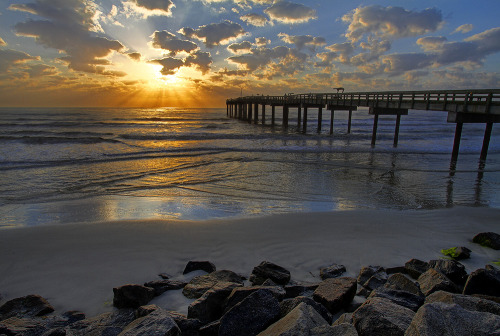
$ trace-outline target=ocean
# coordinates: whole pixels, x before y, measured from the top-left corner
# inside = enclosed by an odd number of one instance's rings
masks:
[[[291,109],[289,129],[281,128],[281,111],[277,109],[276,126],[272,127],[268,111],[266,126],[228,118],[225,109],[166,108],[148,109],[120,108],[0,108],[0,228],[145,218],[199,220],[204,219],[258,216],[283,213],[371,209],[419,210],[459,206],[477,206],[500,207],[500,135],[495,124],[485,167],[478,162],[484,131],[484,124],[464,124],[459,159],[454,170],[449,169],[455,126],[446,122],[446,112],[414,111],[402,117],[398,148],[393,147],[395,116],[380,117],[376,147],[370,145],[373,119],[366,110],[353,111],[352,133],[347,134],[347,112],[335,111],[334,135],[329,135],[329,113],[323,116],[323,130],[318,134],[316,109],[310,109],[307,134],[297,128],[296,109]]]

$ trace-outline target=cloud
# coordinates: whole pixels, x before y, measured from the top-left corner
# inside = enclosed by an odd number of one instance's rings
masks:
[[[464,34],[469,32],[474,28],[472,24],[465,24],[456,28],[456,30],[452,33],[464,33]]]
[[[158,64],[162,66],[161,73],[163,75],[171,75],[175,74],[178,69],[184,65],[184,63],[182,60],[171,57],[167,57],[162,59],[148,61],[153,64]]]
[[[280,37],[282,41],[289,44],[293,44],[300,50],[307,46],[312,50],[314,50],[316,46],[322,46],[326,44],[325,38],[320,37],[314,37],[310,35],[301,35],[295,36],[284,33],[279,33],[277,37]]]
[[[23,52],[8,49],[6,50],[0,49],[0,73],[5,73],[8,69],[17,64],[23,63],[32,60],[37,60],[38,58]]]
[[[220,23],[217,23],[201,26],[197,29],[187,28],[182,28],[179,32],[188,38],[195,38],[203,42],[209,48],[219,45],[229,44],[231,41],[239,38],[245,35],[246,33],[242,27],[239,24],[226,20]]]
[[[7,44],[0,36],[0,46],[6,46]]]
[[[255,38],[255,44],[258,46],[264,46],[270,43],[271,41],[268,39],[264,37],[257,37],[259,38]]]
[[[171,0],[130,0],[123,3],[126,8],[133,13],[141,15],[145,18],[152,16],[172,16],[172,10],[175,6]]]
[[[393,54],[384,56],[382,60],[386,67],[385,72],[400,73],[408,71],[422,69],[428,67],[432,65],[434,61],[434,56],[424,53],[403,53],[399,54]]]
[[[243,52],[248,52],[252,48],[252,44],[248,41],[244,41],[240,43],[234,43],[230,45],[229,45],[227,49],[236,54]]]
[[[439,36],[441,37],[426,37],[420,38],[417,40],[417,44],[421,46],[425,51],[435,51],[441,49],[444,44],[447,40],[447,38],[445,37]]]
[[[309,7],[299,4],[286,1],[277,1],[272,5],[263,11],[270,17],[271,20],[279,21],[278,22],[290,24],[303,23],[317,18],[315,10]]]
[[[60,1],[38,0],[33,3],[9,6],[11,10],[23,11],[40,16],[49,20],[30,20],[18,23],[13,28],[18,35],[32,37],[41,45],[64,52],[66,56],[60,58],[73,70],[112,76],[123,76],[124,72],[108,71],[105,67],[111,63],[105,58],[114,51],[121,51],[124,47],[120,42],[95,35],[98,26],[93,21],[95,6],[90,0],[70,0]]]
[[[181,52],[189,53],[197,49],[199,47],[194,43],[187,40],[183,40],[176,38],[174,34],[172,34],[167,31],[156,31],[151,35],[152,39],[152,47],[168,50],[170,56],[174,56]]]
[[[262,15],[254,13],[244,15],[239,18],[246,23],[246,24],[251,25],[258,27],[263,27],[267,24],[270,23],[266,17]]]
[[[135,61],[140,61],[142,56],[140,53],[136,52],[132,52],[127,54],[128,57]]]
[[[26,70],[30,78],[36,78],[54,75],[58,73],[57,72],[56,68],[52,66],[48,66],[44,64],[34,64],[36,65],[29,66]]]
[[[343,42],[345,43],[341,43],[330,45],[325,48],[339,55],[336,59],[338,61],[345,64],[349,64],[350,62],[351,55],[354,53],[355,49],[353,44],[349,42]]]
[[[366,35],[374,35],[381,38],[388,39],[422,35],[437,30],[443,22],[441,12],[434,8],[426,9],[420,12],[407,10],[401,7],[384,7],[376,5],[359,7],[342,17],[342,21],[349,23],[346,36],[350,41],[357,42]]]
[[[316,67],[325,67],[327,68],[332,66],[334,62],[338,58],[338,54],[330,51],[331,52],[327,52],[319,53],[316,55],[320,60],[320,62],[317,62],[313,65]]]
[[[196,51],[190,55],[185,59],[184,64],[186,66],[194,66],[194,67],[202,72],[202,74],[205,74],[210,71],[210,66],[213,62],[211,56],[209,52]]]

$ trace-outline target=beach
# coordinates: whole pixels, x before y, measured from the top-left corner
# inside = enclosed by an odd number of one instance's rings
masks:
[[[167,273],[174,279],[188,279],[180,274],[189,260],[210,260],[219,269],[229,269],[246,276],[262,261],[267,260],[287,268],[291,273],[293,281],[320,283],[319,269],[334,263],[346,265],[346,275],[356,276],[362,266],[377,265],[388,267],[401,266],[412,257],[426,261],[443,257],[439,250],[457,246],[465,246],[472,250],[471,259],[463,261],[468,273],[500,259],[500,252],[472,243],[472,237],[479,232],[499,231],[500,209],[457,207],[451,209],[429,210],[364,210],[306,213],[296,213],[247,218],[194,221],[164,220],[140,220],[82,224],[50,225],[2,230],[0,238],[0,293],[5,300],[30,294],[38,294],[46,298],[57,311],[80,310],[91,316],[112,310],[113,288],[126,284],[138,284],[158,279],[158,273]],[[180,291],[170,291],[152,302],[166,309],[186,313],[190,300],[183,297]]]

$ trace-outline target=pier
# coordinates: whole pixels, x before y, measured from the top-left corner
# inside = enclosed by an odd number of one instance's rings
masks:
[[[323,121],[323,110],[330,110],[330,135],[333,133],[335,111],[348,111],[347,133],[351,133],[352,114],[360,107],[369,107],[368,113],[373,116],[373,126],[371,142],[371,147],[376,145],[378,122],[379,116],[384,115],[395,116],[394,146],[398,145],[400,123],[402,116],[408,115],[408,110],[420,110],[443,111],[448,113],[447,122],[456,124],[455,134],[452,152],[452,163],[456,161],[458,157],[463,125],[469,123],[485,123],[485,132],[480,157],[480,162],[485,162],[491,137],[493,123],[500,123],[500,89],[486,89],[482,90],[455,90],[365,92],[310,93],[304,94],[289,94],[281,96],[269,96],[259,95],[234,98],[226,100],[227,116],[255,123],[259,123],[259,104],[261,113],[260,122],[266,124],[266,106],[271,106],[271,126],[276,125],[276,106],[282,107],[282,127],[288,128],[290,108],[297,108],[297,125],[305,133],[307,129],[308,109],[318,109],[318,123],[317,132],[321,132]]]

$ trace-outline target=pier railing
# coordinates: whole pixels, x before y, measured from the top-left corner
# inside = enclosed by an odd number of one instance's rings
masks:
[[[261,95],[241,97],[226,100],[228,104],[241,103],[248,103],[281,106],[288,105],[292,106],[305,105],[344,106],[359,106],[380,108],[430,110],[465,113],[496,114],[500,114],[500,89],[489,89],[487,90],[457,90],[413,91],[360,92],[336,93],[316,93],[294,94],[279,96],[269,96]]]

